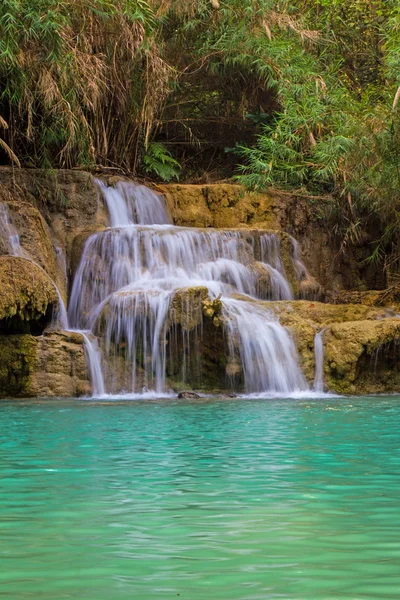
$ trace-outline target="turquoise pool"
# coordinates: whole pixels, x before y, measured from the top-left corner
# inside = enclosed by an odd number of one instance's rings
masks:
[[[354,599],[400,598],[400,397],[308,400],[238,400],[96,402],[84,400],[52,401],[1,401],[0,407],[0,598],[15,600],[123,600],[179,600]]]

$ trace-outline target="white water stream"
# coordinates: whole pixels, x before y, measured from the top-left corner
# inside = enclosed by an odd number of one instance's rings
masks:
[[[20,245],[19,235],[10,218],[8,208],[6,204],[0,202],[0,233],[2,238],[6,243],[8,247],[8,251],[10,255],[15,256],[22,256],[22,249]]]
[[[314,391],[320,393],[324,393],[324,345],[323,336],[326,329],[323,329],[315,334],[314,343],[315,365]]]

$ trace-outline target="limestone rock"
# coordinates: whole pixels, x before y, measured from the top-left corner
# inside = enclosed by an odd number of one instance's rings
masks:
[[[208,298],[208,288],[201,286],[193,286],[195,287],[190,287],[179,289],[174,293],[169,312],[169,320],[172,326],[179,326],[184,330],[189,331],[200,325],[202,321],[202,307]]]
[[[334,324],[326,334],[325,343],[325,361],[326,383],[329,388],[341,393],[377,393],[390,392],[400,389],[399,345],[400,341],[400,319],[384,319],[386,320],[362,321]]]
[[[219,295],[218,298],[211,299],[208,297],[202,300],[202,307],[203,313],[207,318],[211,319],[215,327],[219,327],[223,321],[222,314],[223,304],[221,300],[221,295]]]
[[[67,260],[67,271],[69,272],[71,261],[80,262],[76,250],[75,238],[88,228],[99,229],[108,225],[108,218],[104,205],[100,200],[98,189],[94,184],[93,177],[89,172],[76,170],[14,169],[7,167],[0,167],[0,179],[2,183],[3,194],[8,194],[8,200],[20,206],[24,205],[32,208],[23,208],[26,212],[34,209],[36,221],[38,211],[41,216],[41,225],[49,235],[50,243],[60,247]],[[46,257],[47,249],[44,254],[34,242],[34,235],[30,233],[30,240],[24,232],[24,223],[16,222],[17,228],[21,227],[21,245],[25,248],[29,242],[29,250],[31,257],[43,267],[57,283],[63,295],[63,282],[61,278],[55,278],[49,266],[56,268],[56,258],[52,249],[53,257],[49,262]],[[0,202],[2,194],[0,189]]]
[[[279,198],[273,194],[258,194],[246,192],[241,186],[224,183],[208,185],[172,184],[157,186],[157,190],[164,194],[170,212],[173,216],[174,222],[178,225],[197,227],[235,228],[242,227],[263,227],[267,229],[275,229],[279,227]]]
[[[41,333],[50,322],[53,311],[58,305],[58,299],[54,285],[44,271],[30,261],[23,258],[7,256],[1,256],[0,261],[0,331],[12,333],[21,333],[28,332]]]
[[[0,336],[0,397],[75,397],[90,394],[90,389],[83,345],[83,339],[80,334],[65,332],[52,332],[41,336],[35,337],[31,335],[18,335]]]

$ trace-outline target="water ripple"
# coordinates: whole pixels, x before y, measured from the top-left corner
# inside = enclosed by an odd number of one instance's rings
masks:
[[[101,600],[186,598],[192,600],[263,600],[275,598],[314,600],[330,598],[398,598],[400,594],[400,398],[346,398],[266,400],[119,402],[108,403],[80,401],[1,402],[0,407],[0,598],[55,600],[75,598]]]

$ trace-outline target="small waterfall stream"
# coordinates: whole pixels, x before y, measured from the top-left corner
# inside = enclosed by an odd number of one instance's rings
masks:
[[[235,354],[232,342],[237,335],[239,339],[239,346],[240,358],[244,374],[246,389],[247,393],[271,391],[285,394],[289,394],[295,391],[305,391],[308,387],[299,365],[295,346],[288,332],[264,309],[254,304],[242,302],[234,299],[224,298],[224,310],[227,317],[231,355]]]
[[[96,339],[92,336],[90,332],[86,332],[82,330],[77,330],[77,333],[79,333],[83,336],[86,359],[90,373],[90,377],[92,388],[92,395],[96,397],[103,396],[105,393],[105,387],[101,364],[101,353]],[[90,339],[91,336],[94,339]]]
[[[324,344],[323,337],[325,329],[320,330],[322,331],[316,332],[314,340],[315,367],[314,390],[315,392],[322,393],[324,392]]]
[[[8,246],[8,250],[10,255],[15,256],[22,256],[22,249],[20,245],[19,235],[17,231],[13,225],[10,218],[8,208],[6,204],[0,202],[0,233],[2,237],[6,242]]]
[[[309,389],[300,369],[296,350],[289,334],[272,315],[254,303],[252,299],[289,300],[294,297],[282,263],[279,235],[260,232],[257,258],[254,243],[247,231],[185,228],[172,225],[162,197],[148,188],[129,182],[119,182],[114,188],[98,182],[110,215],[111,227],[88,238],[73,283],[68,313],[71,326],[80,330],[89,330],[101,338],[105,368],[123,352],[125,368],[129,369],[129,381],[120,392],[137,393],[150,389],[159,394],[166,392],[167,331],[170,307],[177,290],[199,286],[206,287],[211,298],[221,297],[225,327],[231,355],[238,351],[243,368],[245,390],[249,393],[267,392],[284,394]],[[115,389],[113,373],[106,372],[105,387]],[[137,369],[138,358],[142,366],[140,375]],[[265,280],[266,284],[260,287],[260,279]]]

